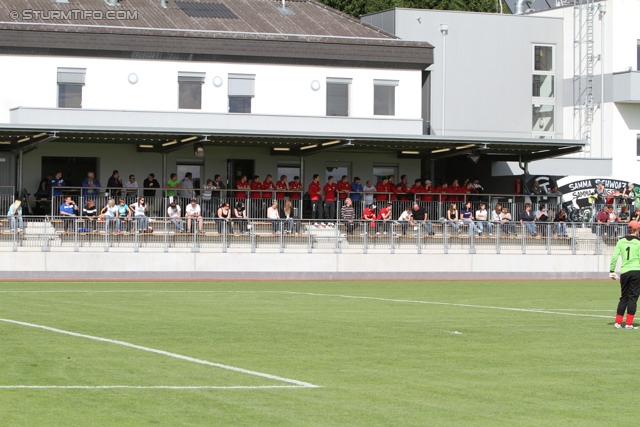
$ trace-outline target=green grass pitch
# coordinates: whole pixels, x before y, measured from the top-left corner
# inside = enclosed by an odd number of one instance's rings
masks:
[[[620,285],[613,281],[495,281],[356,282],[352,281],[295,282],[123,283],[94,282],[0,283],[0,420],[6,426],[111,426],[176,425],[265,426],[450,426],[567,426],[638,425],[634,399],[639,377],[640,331],[614,330],[613,321]]]

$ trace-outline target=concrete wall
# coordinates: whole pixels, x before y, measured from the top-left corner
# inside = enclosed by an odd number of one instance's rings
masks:
[[[133,253],[129,250],[121,252],[56,252],[22,251],[19,252],[2,252],[0,259],[0,279],[26,280],[31,279],[53,280],[58,279],[95,280],[123,279],[138,280],[217,280],[228,279],[277,280],[298,279],[302,280],[349,279],[375,280],[386,279],[485,279],[489,278],[534,279],[588,278],[603,279],[608,276],[610,255],[596,255],[476,254],[353,254],[205,253],[177,252]]]

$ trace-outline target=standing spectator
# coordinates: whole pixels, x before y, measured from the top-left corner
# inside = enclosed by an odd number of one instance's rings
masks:
[[[302,189],[303,187],[299,176],[294,176],[293,180],[289,185],[289,189],[290,191],[289,196],[290,200],[299,200],[301,199],[301,195]],[[296,208],[300,209],[300,206],[294,206],[294,208]]]
[[[62,191],[61,187],[63,187],[66,185],[64,180],[62,176],[63,175],[61,171],[59,171],[55,174],[54,178],[51,181],[51,188],[53,188],[53,196],[62,196]]]
[[[431,202],[433,199],[433,195],[431,194],[436,192],[432,184],[432,181],[427,179],[424,184],[424,193],[421,198],[421,201],[426,202]]]
[[[363,187],[361,181],[359,177],[354,177],[353,181],[351,185],[351,191],[349,195],[349,199],[350,198],[354,207],[356,217],[360,217],[360,214],[362,210],[362,199]]]
[[[230,205],[228,202],[224,201],[217,210],[217,217],[216,221],[218,222],[218,231],[221,235],[223,232],[223,226],[227,233],[234,234],[231,220],[232,216]]]
[[[96,198],[97,193],[97,188],[100,188],[101,186],[100,182],[95,178],[95,174],[93,171],[89,171],[85,179],[82,184],[83,189],[82,193],[84,197]]]
[[[216,189],[212,194],[214,206],[222,205],[223,200],[225,200],[227,196],[226,191],[226,186],[224,182],[219,174],[214,174],[213,185]]]
[[[492,236],[493,224],[489,222],[488,213],[486,209],[486,204],[481,202],[480,207],[476,212],[477,229],[481,230],[478,232],[481,234],[483,233],[485,226],[489,232],[489,236]]]
[[[280,217],[278,209],[278,205],[277,202],[273,202],[273,203],[267,210],[267,217],[272,223],[273,229],[273,233],[276,234],[280,232]]]
[[[83,207],[82,211],[82,215],[85,219],[86,223],[86,227],[89,231],[96,232],[98,210],[93,199],[88,199]]]
[[[389,195],[390,189],[389,180],[387,176],[383,177],[381,182],[377,183],[376,187],[376,191],[375,200],[378,202],[384,202],[389,200]]]
[[[312,207],[312,220],[323,219],[322,197],[321,192],[320,179],[318,174],[314,174],[311,182],[308,188],[308,191]],[[317,222],[313,225],[318,226],[320,225]]]
[[[258,218],[262,217],[261,200],[261,195],[262,181],[259,175],[255,175],[252,180],[250,184],[251,191],[250,194],[251,204],[249,205],[251,218]]]
[[[557,209],[561,206],[562,202],[562,198],[563,194],[559,191],[557,185],[553,185],[550,190],[549,193],[549,199],[548,197],[550,209],[552,207],[554,208],[552,209]]]
[[[353,234],[356,227],[357,229],[358,223],[354,221],[356,217],[355,214],[355,210],[351,198],[347,197],[345,200],[343,205],[341,209],[341,220],[346,224],[347,234]]]
[[[190,200],[195,198],[194,185],[193,187],[192,172],[186,172],[184,178],[180,182],[179,190],[178,191],[178,195],[180,198],[183,206],[187,206],[190,202]]]
[[[484,191],[485,191],[483,187],[480,183],[478,178],[473,178],[472,183],[473,186],[478,194],[484,193]]]
[[[365,206],[369,206],[373,204],[374,196],[375,191],[376,193],[376,188],[373,184],[371,180],[367,180],[363,189],[364,197],[363,195],[364,200],[364,204]]]
[[[21,200],[17,199],[10,207],[7,215],[10,220],[10,227],[11,231],[15,231],[16,219],[18,223],[18,231],[19,233],[23,232],[24,227],[22,213]]]
[[[535,221],[535,215],[531,211],[531,204],[527,202],[524,206],[524,210],[520,213],[519,217],[520,221],[523,226],[523,235],[524,233],[524,228],[526,228],[529,233],[532,237],[537,237],[536,228],[534,221]]]
[[[111,177],[108,180],[107,184],[108,190],[108,194],[112,197],[120,197],[123,195],[121,190],[123,186],[122,180],[120,179],[118,170],[114,170]]]
[[[422,180],[419,178],[414,181],[414,182],[413,186],[409,190],[412,195],[414,200],[419,202],[426,191],[422,184]]]
[[[396,185],[394,175],[393,177],[392,175],[388,177],[389,191],[390,192],[388,200],[392,202],[397,200],[398,196],[398,190]]]
[[[537,180],[533,182],[533,183],[531,191],[532,195],[537,196],[532,198],[532,200],[536,202],[534,203],[539,203],[542,198],[542,196],[546,195],[546,191],[544,187],[540,186],[539,182]]]
[[[379,221],[383,221],[381,223],[384,235],[388,234],[389,226],[393,221],[392,214],[392,203],[388,202],[380,209],[376,219]],[[379,235],[379,232],[375,233]]]
[[[134,218],[136,222],[136,227],[138,232],[149,232],[153,230],[149,226],[149,218],[147,217],[148,207],[145,202],[145,197],[143,196],[138,198],[137,202],[130,205],[130,209],[134,212]]]
[[[276,199],[282,204],[285,197],[288,193],[289,188],[288,179],[286,175],[281,175],[280,179],[276,184]]]
[[[179,204],[178,205],[174,199],[169,205],[167,209],[167,215],[169,219],[177,228],[179,232],[183,232],[183,229],[181,217],[181,208]]]
[[[250,183],[249,183],[246,175],[242,175],[240,181],[239,179],[236,183],[236,189],[239,190],[235,192],[235,198],[238,199],[247,199],[248,197],[248,192],[251,188],[251,187]]]
[[[68,232],[70,228],[73,232],[75,228],[75,219],[77,215],[78,209],[76,204],[69,195],[65,199],[64,203],[60,205],[59,213],[64,219],[64,231]]]
[[[148,215],[152,216],[159,212],[159,200],[156,196],[156,189],[160,188],[160,184],[155,178],[154,173],[149,173],[147,178],[143,182],[143,195],[145,196],[147,204],[149,207]]]
[[[134,174],[130,174],[128,181],[123,184],[123,186],[126,190],[126,200],[128,204],[136,203],[135,202],[138,196],[138,188],[139,186]]]
[[[618,329],[622,328],[623,317],[626,310],[626,316],[625,329],[638,329],[633,324],[637,306],[637,300],[640,293],[640,240],[638,236],[638,232],[640,225],[637,221],[630,221],[628,228],[628,235],[618,240],[611,260],[609,277],[614,280],[618,280],[618,276],[615,271],[618,260],[621,256],[622,261],[620,272],[621,296],[617,307],[614,327]]]
[[[201,197],[201,204],[202,212],[203,216],[209,218],[213,216],[214,206],[218,206],[217,205],[214,198],[213,198],[215,187],[214,181],[211,179],[207,179],[205,184],[202,188]]]
[[[275,183],[273,181],[272,175],[268,174],[267,174],[263,183],[262,184],[262,199],[265,200],[272,200],[274,197],[274,193],[276,189]]]
[[[638,205],[640,201],[640,188],[636,187],[634,183],[629,183],[623,192],[623,196],[627,198],[627,203],[629,207],[630,214],[633,218],[635,210]]]
[[[597,186],[592,195],[595,200],[596,210],[598,212],[602,210],[606,203],[606,194],[603,182],[597,181]]]
[[[324,213],[325,219],[332,221],[336,219],[336,193],[337,187],[334,180],[334,176],[329,176],[328,181],[325,185],[323,189],[324,197]],[[329,227],[336,225],[332,222],[328,222]]]
[[[168,199],[169,203],[174,202],[178,203],[177,199],[176,190],[180,188],[181,186],[180,182],[178,181],[178,177],[176,173],[171,173],[169,179],[166,184],[166,195]]]
[[[340,202],[344,203],[351,189],[351,183],[350,183],[347,175],[343,175],[341,179],[336,185],[336,190],[338,194],[338,198]]]
[[[403,201],[407,201],[411,200],[411,195],[409,192],[408,182],[408,178],[407,175],[403,174],[400,178],[400,182],[398,183],[396,187],[396,191],[400,200]]]
[[[411,212],[411,216],[413,221],[416,225],[424,228],[427,235],[434,235],[433,229],[431,221],[429,221],[427,212],[417,203],[414,203]]]
[[[187,232],[190,233],[191,229],[192,222],[197,221],[198,227],[198,232],[202,233],[203,229],[203,218],[201,212],[201,208],[196,199],[192,198],[187,206],[185,210],[185,216],[187,224]]]

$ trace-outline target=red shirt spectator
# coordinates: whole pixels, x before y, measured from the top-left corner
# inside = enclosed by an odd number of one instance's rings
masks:
[[[341,180],[336,185],[338,193],[339,200],[343,200],[347,198],[348,194],[351,190],[351,185],[349,181],[347,176],[343,176]]]
[[[290,200],[299,200],[301,196],[300,191],[302,191],[302,184],[299,177],[295,176],[293,181],[289,184],[289,189],[290,191],[289,196]]]
[[[309,186],[308,191],[310,198],[311,201],[320,200],[322,199],[321,194],[321,187],[319,182],[315,181],[313,181]]]
[[[324,194],[324,200],[327,201],[335,201],[336,199],[336,191],[337,187],[333,180],[331,180],[324,186],[323,190]]]
[[[426,180],[425,183],[424,192],[427,193],[433,193],[436,191],[435,190],[430,180]],[[421,200],[427,202],[431,202],[433,199],[433,195],[430,194],[426,194],[422,196]]]
[[[289,190],[289,185],[288,185],[286,176],[282,176],[280,180],[276,183],[276,199],[281,200],[285,198],[286,191]]]
[[[376,191],[375,200],[380,201],[385,201],[389,200],[389,196],[390,188],[387,177],[386,179],[385,177],[382,182],[379,182],[376,186]]]
[[[386,206],[382,208],[381,208],[378,214],[376,219],[379,220],[387,220],[391,219],[389,215],[390,215],[391,211],[391,207],[390,206]]]
[[[410,190],[407,185],[406,178],[405,174],[403,176],[401,182],[397,185],[396,190],[400,198],[400,200],[405,201],[411,200],[409,196]]]
[[[421,180],[417,179],[414,184],[409,191],[413,196],[414,196],[415,200],[420,200],[422,192],[423,194],[424,192],[424,188],[422,185]]]
[[[252,191],[251,191],[250,195],[251,199],[260,199],[261,195],[260,191],[256,191],[262,189],[262,182],[259,176],[255,176],[250,185]]]
[[[375,220],[376,218],[375,207],[366,207],[363,211],[362,219],[369,220]]]
[[[241,191],[239,191],[235,192],[235,197],[238,199],[246,199],[248,195],[248,191],[251,187],[248,181],[246,176],[242,176],[242,177],[236,184],[236,188]]]
[[[440,194],[438,197],[438,201],[443,202],[449,201],[449,197],[445,194],[449,192],[448,188],[448,184],[445,182],[434,190],[435,193],[439,193]]]
[[[262,198],[265,199],[269,199],[273,198],[273,193],[276,189],[275,184],[273,183],[271,175],[267,175],[266,179],[265,180],[262,184]],[[264,190],[268,190],[269,191],[264,191]]]

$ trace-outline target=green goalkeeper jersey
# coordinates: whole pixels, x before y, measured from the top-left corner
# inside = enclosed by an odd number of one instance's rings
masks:
[[[612,258],[610,266],[610,272],[614,271],[619,257],[622,256],[622,263],[620,273],[623,274],[629,271],[640,270],[640,238],[630,235],[618,240]]]

